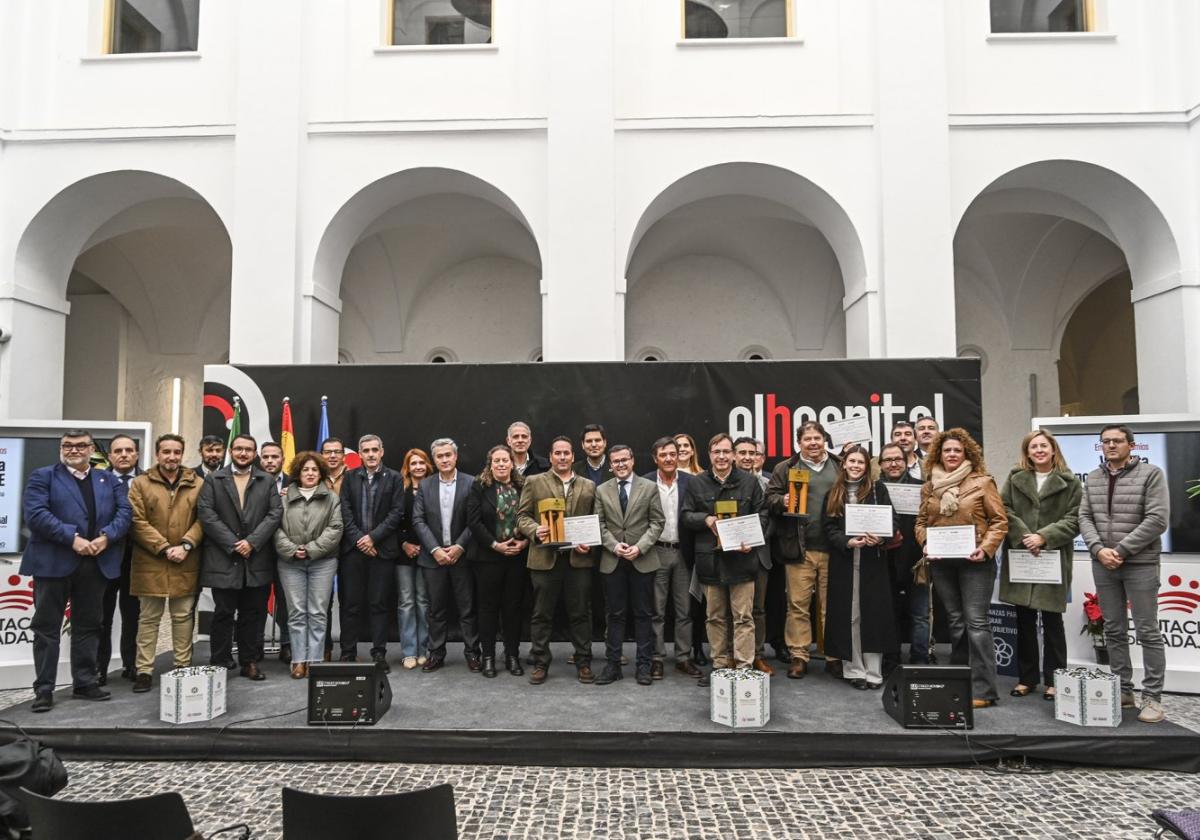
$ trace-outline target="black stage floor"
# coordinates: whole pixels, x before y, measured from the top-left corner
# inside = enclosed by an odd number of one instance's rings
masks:
[[[1053,704],[1034,694],[1017,700],[1006,695],[1014,680],[1002,679],[1002,703],[975,714],[975,730],[964,732],[905,730],[883,711],[880,691],[859,691],[824,675],[821,664],[804,680],[787,680],[781,670],[771,679],[771,720],[764,729],[732,731],[709,721],[709,692],[668,665],[666,678],[649,687],[637,686],[630,666],[623,681],[604,687],[579,684],[565,661],[570,647],[557,644],[548,682],[539,687],[503,672],[493,680],[469,672],[460,653],[453,651],[445,668],[433,674],[405,670],[392,658],[393,707],[375,727],[315,727],[306,725],[306,682],[291,679],[285,666],[270,658],[265,664],[266,681],[253,683],[230,672],[226,714],[209,722],[175,726],[159,721],[158,680],[151,694],[132,694],[129,683],[112,674],[113,700],[99,703],[71,699],[69,690],[59,691],[51,713],[33,715],[26,703],[4,713],[64,755],[76,759],[198,760],[341,760],[565,766],[748,768],[950,765],[1018,756],[1083,765],[1200,771],[1200,734],[1173,723],[1141,724],[1130,709],[1119,729],[1082,728],[1054,720]],[[197,645],[196,662],[207,660],[206,644]],[[159,661],[159,674],[170,665],[165,656]]]

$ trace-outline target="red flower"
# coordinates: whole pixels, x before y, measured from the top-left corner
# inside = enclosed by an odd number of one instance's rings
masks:
[[[1086,617],[1089,622],[1100,622],[1103,618],[1097,596],[1093,593],[1085,593],[1085,599],[1083,607]]]

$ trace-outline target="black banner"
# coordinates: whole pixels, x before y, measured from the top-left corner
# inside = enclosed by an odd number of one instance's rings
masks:
[[[384,440],[387,463],[398,468],[406,448],[426,448],[437,437],[452,437],[460,446],[460,468],[476,473],[488,448],[504,441],[508,425],[519,418],[533,429],[533,451],[544,456],[550,439],[563,433],[578,441],[583,424],[600,423],[606,428],[609,444],[626,443],[635,449],[639,472],[650,469],[649,447],[657,437],[687,432],[695,438],[703,461],[709,437],[719,431],[762,438],[766,445],[768,465],[793,453],[794,429],[809,418],[826,422],[857,414],[870,418],[876,451],[896,420],[933,416],[942,428],[961,425],[982,442],[980,365],[973,359],[933,359],[925,360],[824,360],[810,361],[467,364],[283,366],[205,366],[205,432],[225,436],[233,395],[243,402],[242,428],[260,440],[279,437],[283,397],[290,397],[298,451],[315,447],[322,395],[328,397],[329,432],[355,450],[359,436],[373,432]]]

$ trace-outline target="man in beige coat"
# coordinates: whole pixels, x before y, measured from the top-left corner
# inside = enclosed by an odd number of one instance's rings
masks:
[[[607,608],[606,666],[595,682],[599,685],[606,685],[623,678],[621,660],[627,617],[632,605],[637,646],[636,679],[639,685],[652,685],[651,669],[654,651],[654,580],[660,565],[655,546],[665,524],[665,516],[656,483],[634,474],[634,456],[630,446],[616,445],[609,449],[608,457],[614,477],[600,485],[596,492],[596,512],[599,518],[602,544],[600,570],[604,584]]]
[[[195,550],[204,535],[197,517],[197,502],[203,482],[194,470],[181,466],[185,445],[182,437],[166,433],[156,440],[156,465],[131,483],[128,496],[132,511],[131,537],[134,543],[131,565],[131,591],[140,601],[134,693],[150,691],[159,628],[164,610],[170,607],[175,668],[191,666],[194,610],[198,588],[200,553]]]

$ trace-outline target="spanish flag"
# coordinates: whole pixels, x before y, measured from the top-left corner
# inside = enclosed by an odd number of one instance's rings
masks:
[[[296,454],[295,443],[295,437],[289,397],[284,397],[282,411],[281,430],[279,440],[283,455],[283,470],[286,474]]]

